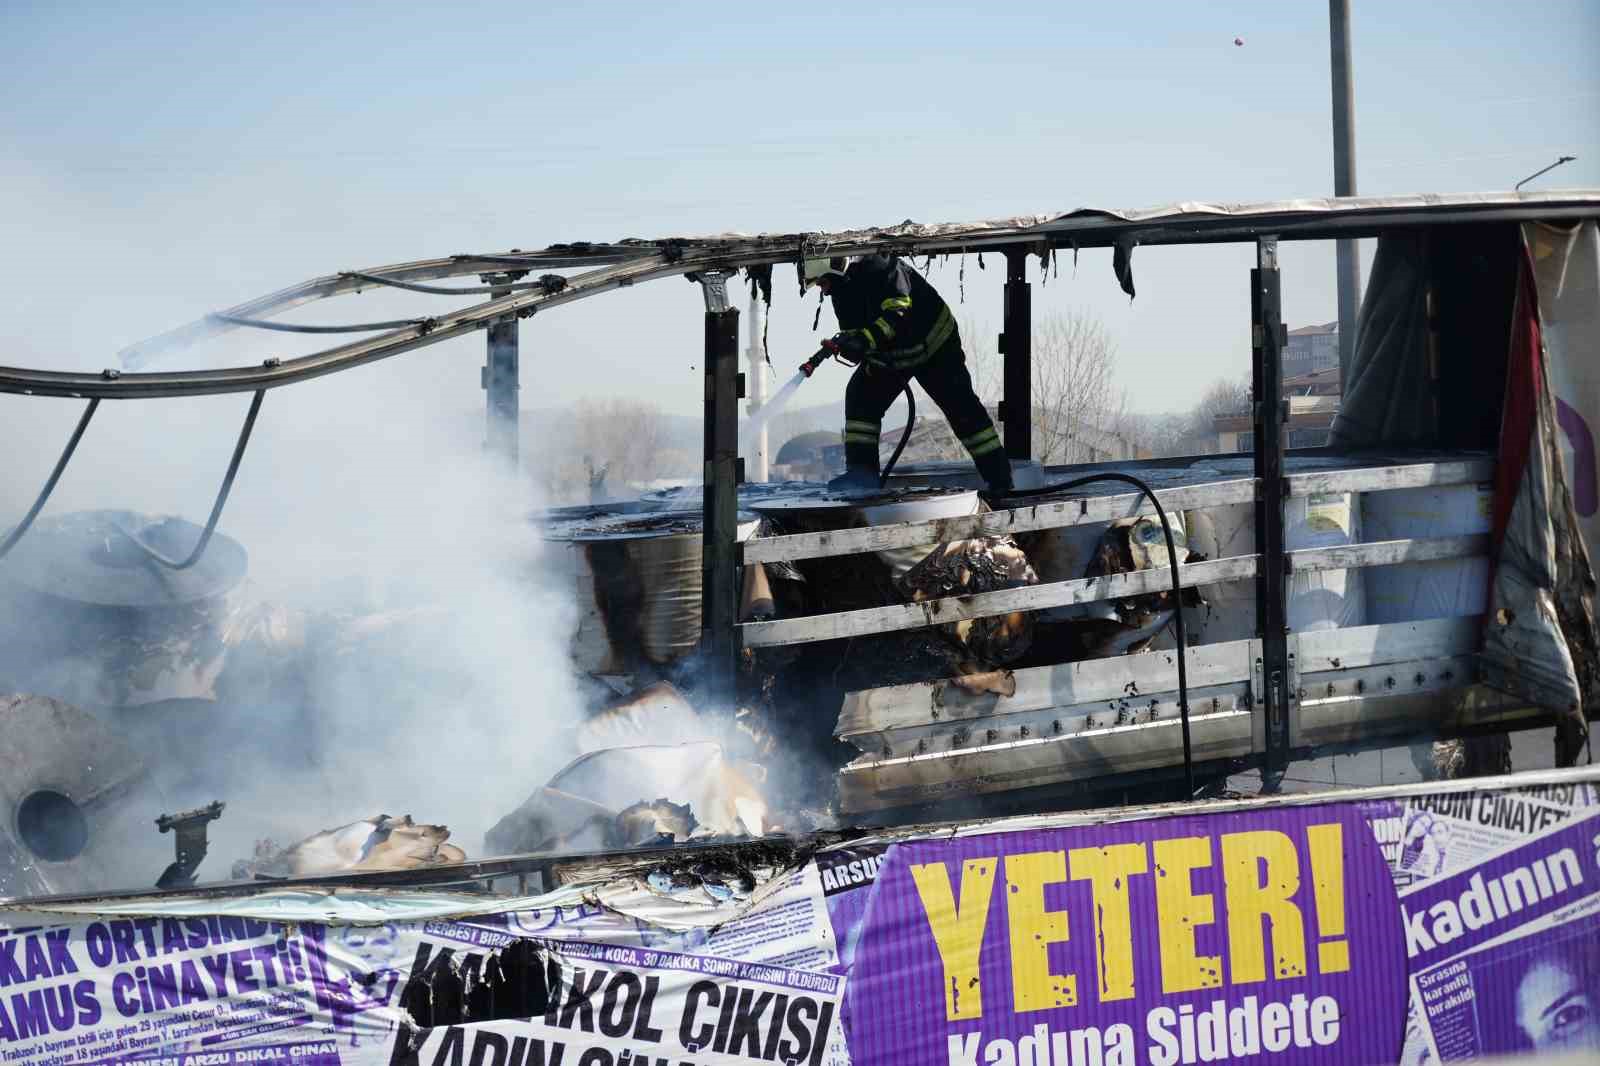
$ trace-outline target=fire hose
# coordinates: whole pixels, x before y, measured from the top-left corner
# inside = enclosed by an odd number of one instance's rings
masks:
[[[1188,703],[1186,657],[1187,645],[1176,546],[1168,516],[1153,489],[1139,478],[1123,473],[1107,472],[1028,490],[1014,490],[1004,494],[1007,498],[1034,497],[1062,492],[1097,482],[1116,481],[1132,485],[1152,504],[1160,521],[1167,549],[1174,611],[1175,634],[1178,652],[1177,661],[1179,706],[1186,794],[1194,796],[1193,756]],[[835,341],[824,341],[817,352],[800,365],[800,371],[807,379],[831,356],[848,365],[853,365]],[[889,476],[907,443],[915,420],[915,401],[908,381],[903,388],[909,408],[905,430],[880,479],[880,486],[886,484]]]
[[[61,476],[72,457],[99,405],[101,399],[97,397],[90,400],[60,457],[33,504],[20,523],[12,529],[0,546],[0,559],[4,559],[29,530],[53,492]]]
[[[211,540],[230,493],[265,395],[265,390],[257,390],[254,394],[224,478],[203,531],[191,553],[182,560],[172,559],[145,543],[135,532],[118,525],[117,530],[144,553],[152,562],[170,569],[181,570],[191,567],[202,557]],[[0,560],[8,554],[29,530],[56,487],[63,472],[73,456],[100,402],[98,397],[91,399],[61,455],[32,506],[22,520],[0,543]]]
[[[1130,484],[1149,500],[1156,512],[1163,530],[1168,556],[1174,612],[1179,699],[1185,785],[1187,796],[1194,796],[1193,758],[1187,693],[1186,636],[1179,573],[1179,563],[1169,519],[1157,496],[1147,483],[1131,475],[1115,472],[1106,472],[1028,490],[1015,490],[1005,494],[1006,498],[1034,497],[1062,492],[1097,482],[1116,481]]]
[[[907,405],[906,422],[899,441],[880,475],[879,488],[884,487],[909,441],[915,423],[916,407],[914,395],[908,379],[902,389]],[[858,364],[859,360],[852,360],[845,355],[838,343],[830,339],[824,342],[817,352],[800,365],[800,371],[808,380],[818,367],[830,357],[836,358],[843,364],[853,366]]]

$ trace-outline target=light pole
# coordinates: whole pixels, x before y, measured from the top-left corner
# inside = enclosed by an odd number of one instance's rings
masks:
[[[1329,0],[1334,176],[1335,197],[1355,196],[1356,190],[1353,120],[1353,83],[1351,63],[1349,0]],[[1341,392],[1348,387],[1356,342],[1355,333],[1361,287],[1359,259],[1355,239],[1339,239],[1336,243],[1336,268],[1339,329],[1339,362],[1341,374]]]
[[[746,411],[752,416],[756,415],[767,402],[767,375],[762,340],[764,330],[762,318],[764,308],[757,294],[753,292],[750,299],[748,319],[748,343],[746,353],[748,367],[749,399]],[[764,420],[752,440],[749,467],[750,481],[764,484],[769,477],[768,428]]]

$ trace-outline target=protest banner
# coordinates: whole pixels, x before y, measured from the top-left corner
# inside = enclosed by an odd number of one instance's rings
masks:
[[[1530,788],[1466,784],[1014,820],[933,830],[897,830],[818,849],[770,870],[736,899],[644,871],[616,872],[536,898],[364,898],[347,888],[316,903],[266,886],[211,913],[181,894],[40,912],[0,912],[0,1066],[243,1066],[725,1066],[766,1063],[818,1066],[1191,1066],[1196,1063],[1325,1064],[1454,1062],[1533,1049],[1600,1051],[1600,820],[1591,771]]]

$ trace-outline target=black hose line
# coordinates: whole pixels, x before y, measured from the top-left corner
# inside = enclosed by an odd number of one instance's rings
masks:
[[[308,334],[334,334],[381,331],[426,325],[434,320],[425,318],[419,319],[408,319],[341,325],[308,325],[283,323],[216,312],[207,317],[213,320],[235,326],[281,332]]]
[[[1130,484],[1139,490],[1153,505],[1161,523],[1168,553],[1175,618],[1180,716],[1183,748],[1185,787],[1188,797],[1194,796],[1193,758],[1187,694],[1186,637],[1179,573],[1179,561],[1168,517],[1154,491],[1143,481],[1131,475],[1113,472],[1107,472],[1029,490],[1016,490],[1001,494],[1002,498],[1033,497],[1054,494],[1097,482],[1116,481]]]
[[[0,545],[0,558],[4,558],[24,536],[34,522],[52,493],[76,449],[98,407],[99,398],[93,398],[89,402],[67,444],[33,505],[19,524],[11,531]]]
[[[228,468],[204,530],[191,553],[181,561],[169,558],[140,539],[137,534],[119,524],[116,528],[147,556],[151,561],[173,570],[182,570],[193,566],[203,555],[214,533],[237,473],[265,394],[265,390],[258,390],[254,394]]]
[[[899,441],[880,477],[880,488],[886,486],[893,470],[908,442],[914,426],[916,406],[914,396],[908,381],[903,391],[907,402],[907,417],[906,424]]]
[[[340,276],[376,285],[435,295],[471,295],[490,294],[537,289],[551,290],[555,283],[544,278],[529,282],[510,282],[503,284],[475,286],[439,286],[407,281],[354,271],[341,272]],[[550,276],[560,278],[559,274]]]

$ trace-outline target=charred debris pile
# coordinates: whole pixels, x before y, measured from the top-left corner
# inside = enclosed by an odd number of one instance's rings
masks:
[[[199,534],[192,522],[113,511],[82,512],[42,521],[0,570],[0,783],[0,898],[189,884],[451,866],[469,857],[461,844],[481,832],[487,853],[588,852],[805,833],[832,825],[836,770],[859,752],[834,738],[834,725],[847,692],[951,677],[976,691],[1005,691],[1011,667],[1139,650],[1159,640],[1172,608],[1166,593],[1074,610],[973,619],[931,628],[744,651],[733,706],[711,706],[701,674],[702,531],[697,488],[621,503],[538,513],[527,534],[544,540],[545,572],[527,594],[571,598],[566,678],[580,693],[577,720],[538,725],[538,693],[529,693],[528,713],[543,736],[537,757],[514,744],[482,756],[548,767],[475,827],[426,823],[432,787],[452,787],[449,775],[389,782],[404,814],[350,808],[338,785],[364,753],[327,741],[326,722],[352,709],[328,703],[327,674],[388,672],[386,692],[404,690],[407,672],[434,668],[394,649],[415,649],[449,619],[427,609],[360,615],[309,611],[253,599],[244,545],[219,534],[199,564],[183,572],[143,565],[132,539],[178,552]],[[741,575],[740,619],[796,618],[1166,564],[1158,525],[1135,519],[1026,536],[971,539],[785,564],[748,564]],[[830,496],[821,485],[742,486],[739,537],[746,538],[974,514],[984,505],[973,490],[952,487],[902,488],[869,498]],[[384,737],[375,757],[395,742],[426,748],[429,730],[451,726],[410,716],[412,736]],[[328,797],[302,805],[291,793],[301,781],[319,780]],[[273,833],[242,836],[228,824],[258,826],[269,812]],[[259,787],[281,775],[289,796]]]

